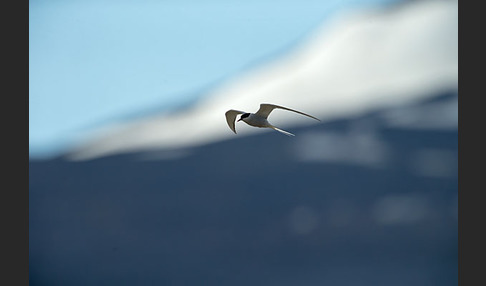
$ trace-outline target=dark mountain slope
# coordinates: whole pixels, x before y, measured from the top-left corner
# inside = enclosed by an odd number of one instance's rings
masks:
[[[293,138],[270,132],[195,148],[186,156],[170,160],[140,160],[157,154],[153,153],[126,154],[73,163],[60,158],[42,161],[31,161],[29,165],[29,209],[30,285],[457,285],[457,202],[458,192],[457,159],[458,129],[399,129],[387,125],[381,111],[308,127],[290,128],[297,136]],[[407,108],[419,108],[453,98],[458,95],[444,94],[431,101]]]

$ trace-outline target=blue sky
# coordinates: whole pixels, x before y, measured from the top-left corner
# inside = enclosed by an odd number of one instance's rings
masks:
[[[98,126],[111,120],[157,107],[163,110],[196,99],[208,88],[238,74],[243,70],[277,56],[290,49],[332,15],[346,8],[393,3],[399,0],[312,0],[304,1],[292,0],[274,1],[266,0],[232,1],[214,0],[206,1],[188,0],[166,1],[31,1],[29,3],[29,151],[31,158],[52,155],[70,145],[76,137],[77,132]]]

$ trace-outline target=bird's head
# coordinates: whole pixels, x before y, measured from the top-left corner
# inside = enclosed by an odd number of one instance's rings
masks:
[[[237,122],[238,122],[245,119],[245,118],[249,117],[250,113],[245,113],[243,114],[242,114],[240,118]]]

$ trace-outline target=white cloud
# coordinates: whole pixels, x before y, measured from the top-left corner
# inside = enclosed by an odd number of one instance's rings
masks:
[[[409,223],[416,223],[428,217],[430,213],[429,207],[427,201],[423,196],[406,194],[408,195],[390,195],[379,199],[374,205],[372,211],[372,215],[377,223],[387,225]]]
[[[370,167],[383,167],[387,165],[390,151],[388,145],[379,138],[378,134],[372,131],[360,130],[356,129],[345,133],[329,132],[309,132],[298,137],[294,147],[295,155],[298,159],[303,161],[332,163],[349,164]]]
[[[457,154],[449,150],[433,149],[424,149],[414,152],[410,157],[410,170],[415,174],[426,177],[452,177],[457,176],[458,165]]]

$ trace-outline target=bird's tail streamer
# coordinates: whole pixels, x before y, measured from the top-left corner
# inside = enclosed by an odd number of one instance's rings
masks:
[[[284,134],[288,136],[295,136],[295,135],[291,133],[284,130],[278,128],[274,126],[271,127],[271,128]]]

